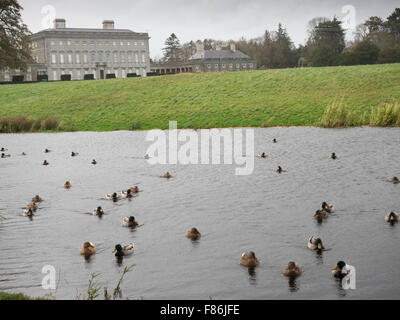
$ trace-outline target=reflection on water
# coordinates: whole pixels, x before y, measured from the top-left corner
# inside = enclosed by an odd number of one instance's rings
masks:
[[[400,226],[385,224],[384,217],[389,211],[400,211],[399,185],[388,183],[387,178],[400,174],[400,130],[396,128],[360,128],[337,130],[314,128],[269,128],[255,130],[255,153],[266,152],[269,158],[255,158],[254,173],[248,176],[235,176],[236,165],[151,165],[142,157],[147,153],[146,132],[31,134],[0,135],[0,145],[8,148],[11,158],[0,159],[0,207],[6,218],[0,222],[0,290],[20,292],[40,297],[49,293],[41,288],[43,265],[53,265],[59,273],[57,299],[71,299],[86,291],[90,273],[98,273],[102,285],[112,287],[125,267],[135,264],[131,272],[125,276],[122,290],[126,298],[136,299],[142,296],[146,299],[206,299],[210,296],[216,299],[336,299],[391,298],[400,296],[399,255],[388,243],[395,244],[400,240]],[[331,270],[340,259],[357,268],[357,290],[345,291],[331,276]],[[254,270],[244,271],[238,262],[242,252],[253,250],[262,263]],[[123,190],[138,185],[141,192],[130,199],[121,199],[115,203],[104,198],[106,194]],[[297,260],[305,272],[296,280],[283,278],[282,269],[292,260]],[[323,201],[334,204],[336,212],[320,224],[312,217]],[[114,245],[135,242],[134,254],[119,262],[112,252]],[[32,220],[23,216],[23,208],[36,193],[44,199]],[[307,239],[317,233],[330,248],[320,254],[307,249]],[[88,261],[78,253],[85,241],[91,241],[99,250]],[[122,219],[127,216],[135,216],[141,227],[134,230],[122,227]],[[185,237],[186,231],[194,226],[202,233],[202,239],[193,242]],[[102,217],[92,216],[92,209],[102,206],[105,213]],[[287,171],[281,175],[275,173],[278,164]],[[71,181],[72,187],[68,190],[63,188],[64,181]],[[171,172],[173,179],[159,178],[166,172]],[[328,157],[334,151],[338,157],[334,162]],[[72,150],[80,153],[78,157],[71,157]],[[44,148],[49,148],[53,151],[44,155]],[[41,166],[45,158],[51,165]],[[95,166],[91,164],[93,158],[98,162]],[[277,137],[278,144],[270,142]]]

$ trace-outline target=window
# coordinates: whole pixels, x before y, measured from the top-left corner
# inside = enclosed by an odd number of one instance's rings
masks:
[[[50,43],[51,46],[54,46],[55,44],[54,40],[53,42],[52,40]]]
[[[10,78],[8,73],[5,73],[4,76],[4,81],[9,81]]]
[[[127,42],[127,46],[130,46],[132,44],[129,42]]]
[[[111,57],[109,52],[107,52],[106,55],[106,62],[109,63],[111,62]]]
[[[86,46],[86,41],[82,41],[82,45],[85,46]]]
[[[118,62],[118,53],[116,52],[114,52],[114,59],[113,60],[114,64],[117,64]]]
[[[59,45],[62,46],[63,45],[63,41],[59,41]]]
[[[146,57],[145,53],[142,53],[142,62],[145,63],[146,61]]]
[[[216,68],[214,69],[219,69],[219,65],[217,64],[216,63],[214,67]]]
[[[86,52],[84,53],[83,54],[83,60],[84,64],[87,64],[88,62],[88,56]]]
[[[233,64],[229,64],[229,68],[232,69],[233,69]]]
[[[240,64],[236,64],[236,69],[240,69]]]
[[[135,52],[135,62],[138,63],[139,61],[139,57],[138,52]]]
[[[132,62],[132,52],[128,52],[127,57],[128,63],[131,64]]]
[[[122,46],[125,44],[121,41],[120,44]]]
[[[76,64],[80,64],[80,54],[78,53],[76,53]]]
[[[249,68],[253,69],[251,68],[253,68],[253,64],[251,62],[249,65]]]
[[[122,52],[120,54],[121,59],[121,63],[125,63],[125,54],[126,53]]]
[[[93,51],[91,54],[91,61],[90,59],[91,63],[93,63],[95,62],[95,54]]]
[[[247,66],[244,62],[244,64],[242,64],[242,68],[245,69],[247,68]]]
[[[67,45],[70,46],[71,45],[71,41],[67,41]]]
[[[68,53],[68,63],[71,64],[72,64],[72,53]]]
[[[116,46],[116,42],[114,40],[113,45],[114,46]]]
[[[226,65],[224,64],[222,64],[222,68],[225,69],[226,67]]]
[[[211,64],[207,64],[207,68],[210,69],[211,69]]]
[[[64,62],[64,53],[60,53],[60,64],[64,64],[65,60]]]
[[[99,62],[103,62],[103,54],[104,53],[100,52],[98,54],[98,60]]]
[[[95,43],[92,39],[92,41],[90,41],[90,45],[93,46],[95,45]]]
[[[137,46],[137,42],[134,42],[134,46]]]
[[[56,53],[52,53],[51,56],[51,60],[52,64],[56,64]]]

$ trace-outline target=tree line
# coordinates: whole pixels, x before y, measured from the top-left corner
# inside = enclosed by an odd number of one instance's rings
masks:
[[[288,67],[353,65],[400,62],[400,8],[396,8],[386,20],[376,16],[371,17],[357,27],[354,36],[354,41],[345,41],[345,31],[340,20],[335,17],[331,19],[320,17],[313,18],[308,24],[308,38],[305,44],[296,47],[284,27],[279,23],[277,31],[270,31],[266,30],[262,36],[248,40],[243,38],[235,42],[238,49],[257,61],[257,68],[288,68]],[[187,61],[196,51],[196,45],[194,41],[190,41],[181,45],[177,36],[173,33],[166,41],[163,50],[164,55],[161,61],[168,62]],[[229,42],[212,39],[203,39],[204,50],[216,49],[218,45],[223,49],[229,49]]]

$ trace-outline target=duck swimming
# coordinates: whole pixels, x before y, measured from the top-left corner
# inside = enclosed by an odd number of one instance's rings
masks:
[[[74,157],[79,155],[79,153],[75,152],[71,152],[71,156]]]
[[[337,157],[335,153],[333,152],[330,156],[331,159],[337,159]]]
[[[113,194],[107,194],[106,197],[107,200],[113,200],[115,201],[119,199],[119,198],[118,194],[114,192]]]
[[[5,149],[3,146],[0,150],[2,152],[8,151],[8,149]]]
[[[334,267],[332,271],[332,275],[336,278],[342,279],[343,278],[349,273],[349,271],[345,262],[343,261],[339,261],[335,267]]]
[[[320,220],[325,219],[327,219],[329,217],[329,213],[325,210],[321,209],[319,211],[318,209],[314,215],[314,218],[320,221]]]
[[[198,240],[201,236],[201,235],[197,228],[194,227],[192,228],[188,231],[186,233],[186,237],[191,239],[192,240]]]
[[[240,259],[240,264],[244,266],[249,268],[253,268],[259,265],[259,261],[256,257],[254,252],[252,251],[247,252],[243,253]]]
[[[105,213],[104,212],[101,206],[97,207],[95,210],[94,208],[93,215],[96,216],[101,216]]]
[[[278,166],[278,167],[276,171],[277,173],[281,173],[284,172],[284,171],[281,166]]]
[[[265,152],[261,153],[263,154],[258,155],[258,157],[262,158],[266,158],[267,156]]]
[[[10,155],[8,155],[4,153],[1,153],[1,158],[7,158],[12,156]]]
[[[286,267],[284,271],[284,275],[288,277],[297,277],[301,275],[302,273],[302,269],[301,269],[296,261],[292,261],[290,262],[289,262],[287,267]]]
[[[273,143],[277,143],[277,139],[275,137],[272,141]]]
[[[46,160],[44,160],[43,165],[45,166],[49,165],[49,162]]]
[[[168,179],[172,177],[172,175],[168,172],[166,173],[161,177]]]
[[[312,250],[321,250],[325,249],[323,245],[322,240],[320,238],[316,238],[313,236],[309,238],[308,244],[308,248]]]
[[[30,217],[34,216],[34,212],[30,207],[29,209],[25,210],[23,214],[25,216]]]
[[[26,207],[26,209],[32,209],[33,211],[37,210],[38,207],[36,203],[32,202],[33,203],[29,203]]]
[[[129,198],[133,197],[132,190],[130,189],[126,190],[128,191],[123,191],[121,192],[121,196],[124,198]]]
[[[46,148],[44,151],[44,153],[48,153],[52,151]]]
[[[63,186],[65,189],[68,189],[72,187],[71,183],[68,181],[66,181]]]
[[[134,245],[132,242],[131,244],[124,246],[122,246],[119,244],[116,245],[114,250],[112,251],[114,252],[116,257],[121,258],[124,256],[126,256],[132,254],[134,250]]]
[[[138,193],[139,191],[139,190],[138,186],[135,186],[130,188],[132,194],[133,193]]]
[[[394,184],[396,184],[400,183],[399,177],[398,179],[395,175],[394,177],[390,178],[389,181],[390,182]]]
[[[147,153],[144,157],[144,159],[150,159],[150,157]]]
[[[134,216],[129,216],[131,217],[125,217],[123,220],[123,226],[126,227],[134,228],[138,226],[139,225],[137,221]]]
[[[32,202],[35,203],[41,202],[44,200],[38,195],[36,195],[36,196],[32,198]]]
[[[91,164],[96,165],[97,163],[97,162],[94,158],[91,163]]]
[[[22,151],[21,156],[26,156],[26,154],[27,153],[23,152]]]
[[[83,245],[83,246],[80,251],[80,254],[85,256],[87,257],[92,255],[96,253],[96,247],[90,242],[85,242]]]
[[[398,222],[399,220],[399,214],[395,212],[391,212],[385,217],[385,221],[393,224],[394,223]]]

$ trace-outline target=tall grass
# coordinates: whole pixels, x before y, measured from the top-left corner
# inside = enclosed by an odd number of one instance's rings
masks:
[[[320,126],[327,128],[338,128],[351,126],[356,124],[354,112],[351,112],[346,104],[342,103],[338,103],[334,102],[327,107],[321,119]]]
[[[400,105],[398,102],[392,101],[394,102],[381,104],[372,110],[370,118],[370,125],[375,126],[384,126],[382,127],[391,126],[400,126]]]
[[[25,116],[16,116],[12,117],[6,117],[0,118],[0,133],[20,133],[25,132],[48,131],[54,131],[62,129],[58,120],[53,117],[44,117],[36,119],[37,120],[30,119]]]

